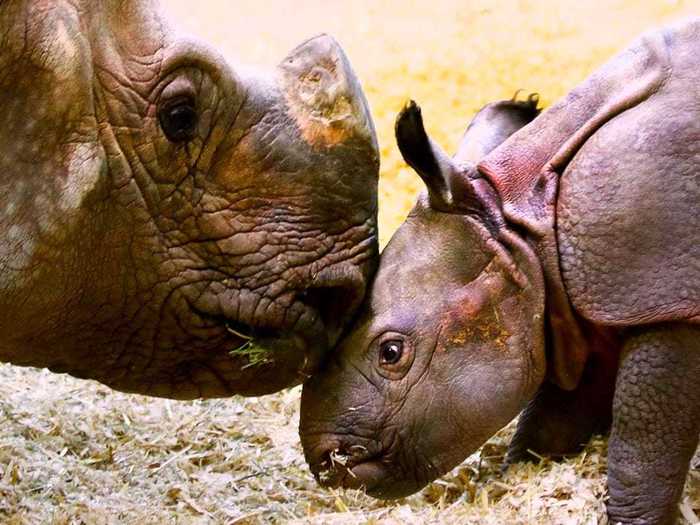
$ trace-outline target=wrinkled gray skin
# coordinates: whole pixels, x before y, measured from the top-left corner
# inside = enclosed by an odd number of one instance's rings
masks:
[[[409,105],[397,119],[397,140],[404,157],[429,187],[385,249],[373,287],[358,320],[324,370],[304,386],[300,429],[305,453],[313,472],[324,484],[363,488],[378,498],[407,496],[456,465],[523,409],[507,460],[526,459],[528,450],[549,454],[575,453],[591,434],[612,427],[608,457],[609,515],[611,522],[634,524],[674,523],[688,467],[700,434],[700,130],[700,21],[695,20],[646,35],[603,67],[561,101],[509,137],[518,114],[513,105],[487,106],[471,124],[456,156],[450,159],[426,136],[418,107]],[[486,118],[498,109],[501,119]]]
[[[100,381],[120,390],[177,398],[263,394],[296,384],[308,377],[360,302],[377,259],[376,222],[377,144],[362,91],[341,49],[330,36],[315,37],[291,52],[273,72],[255,73],[233,68],[208,45],[179,36],[169,26],[151,0],[1,0],[0,9],[0,255],[0,359],[22,365],[38,366]]]

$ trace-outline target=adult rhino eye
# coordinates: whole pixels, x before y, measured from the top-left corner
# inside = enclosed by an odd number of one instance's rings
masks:
[[[163,104],[159,111],[159,119],[161,127],[169,140],[173,142],[182,142],[190,140],[195,137],[198,121],[198,115],[195,106],[194,101],[188,97],[184,97],[169,101]]]
[[[399,362],[403,354],[403,343],[398,340],[391,340],[385,342],[380,345],[380,363],[383,365],[393,365]]]

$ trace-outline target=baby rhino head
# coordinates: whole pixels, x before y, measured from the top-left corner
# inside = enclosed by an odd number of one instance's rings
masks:
[[[325,485],[364,488],[373,496],[392,499],[410,494],[455,466],[516,414],[542,379],[544,364],[542,332],[543,290],[541,273],[528,248],[504,224],[497,195],[487,181],[479,176],[474,163],[538,114],[533,96],[527,102],[505,101],[486,106],[472,122],[454,159],[448,158],[425,134],[419,108],[412,103],[399,116],[396,126],[397,141],[406,161],[420,174],[428,188],[382,254],[377,276],[359,318],[324,370],[304,386],[300,429],[305,455],[315,476]]]

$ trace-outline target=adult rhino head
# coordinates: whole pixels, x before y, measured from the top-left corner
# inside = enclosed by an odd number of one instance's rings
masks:
[[[542,273],[527,245],[506,227],[495,192],[488,182],[480,177],[475,163],[538,114],[536,96],[522,102],[512,100],[489,104],[479,112],[467,130],[455,158],[450,158],[426,136],[419,107],[412,103],[397,118],[396,133],[400,151],[429,187],[384,250],[372,289],[355,325],[330,359],[327,367],[304,386],[300,428],[304,451],[312,471],[323,485],[365,488],[370,495],[389,499],[410,494],[455,466],[516,415],[541,383],[544,371],[544,346],[541,318],[544,307]]]
[[[357,307],[376,264],[376,188],[379,161],[375,133],[361,88],[339,44],[326,35],[313,38],[292,51],[275,70],[263,74],[232,67],[208,45],[176,35],[150,0],[7,0],[0,3],[0,208],[0,359],[22,365],[40,366],[100,381],[116,389],[177,398],[264,394],[299,383],[311,373]]]

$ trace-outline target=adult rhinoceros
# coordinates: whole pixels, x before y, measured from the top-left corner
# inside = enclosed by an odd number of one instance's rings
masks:
[[[378,155],[374,131],[361,89],[341,49],[330,36],[321,36],[303,43],[266,76],[234,70],[209,46],[176,35],[150,0],[1,0],[0,5],[0,325],[0,359],[22,365],[40,366],[100,381],[116,389],[177,398],[265,394],[303,381],[361,300],[376,258],[376,191]]]
[[[700,429],[700,100],[700,19],[648,34],[595,73],[562,100],[509,137],[523,123],[522,105],[504,103],[484,109],[468,130],[455,158],[448,157],[426,135],[418,107],[409,105],[397,120],[397,138],[404,157],[429,187],[386,248],[367,304],[326,370],[303,387],[301,429],[305,452],[315,474],[327,483],[366,487],[370,493],[385,498],[410,494],[460,462],[525,407],[509,452],[509,460],[522,459],[528,452],[563,454],[577,451],[594,432],[612,428],[608,460],[609,512],[612,523],[639,524],[672,524]]]

